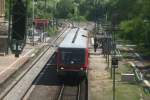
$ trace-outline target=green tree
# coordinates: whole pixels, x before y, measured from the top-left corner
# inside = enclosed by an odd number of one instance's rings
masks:
[[[74,8],[75,4],[74,6],[74,0],[61,0],[57,5],[57,10],[56,14],[57,18],[68,18],[72,17],[72,16],[74,13]]]
[[[150,42],[150,33],[149,35],[150,29],[147,27],[150,27],[150,0],[109,0],[109,3],[107,5],[109,9],[108,10],[109,16],[111,16],[115,13],[117,12],[119,16],[118,17],[118,23],[120,27],[122,30],[123,31],[118,33],[122,38],[127,39],[135,43],[140,44],[145,44]]]

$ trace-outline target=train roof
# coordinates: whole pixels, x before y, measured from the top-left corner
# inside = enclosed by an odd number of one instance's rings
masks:
[[[88,31],[81,28],[73,28],[73,30],[72,28],[64,39],[59,46],[59,48],[87,48],[88,36]]]

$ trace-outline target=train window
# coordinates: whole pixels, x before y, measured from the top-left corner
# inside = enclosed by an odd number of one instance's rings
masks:
[[[60,60],[62,64],[84,64],[85,62],[85,50],[83,49],[61,49],[60,52]]]

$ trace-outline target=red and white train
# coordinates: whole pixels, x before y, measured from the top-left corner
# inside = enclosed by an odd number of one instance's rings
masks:
[[[67,35],[59,46],[58,45],[56,60],[57,58],[57,72],[61,75],[63,75],[71,72],[72,73],[79,73],[79,75],[86,75],[86,74],[88,67],[88,31],[81,28],[73,28]]]

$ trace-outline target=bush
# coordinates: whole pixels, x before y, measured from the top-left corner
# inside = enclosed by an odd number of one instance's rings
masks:
[[[54,26],[54,28],[49,28],[48,31],[48,35],[49,37],[53,36],[57,34],[57,30]]]

